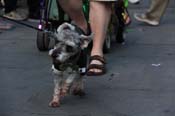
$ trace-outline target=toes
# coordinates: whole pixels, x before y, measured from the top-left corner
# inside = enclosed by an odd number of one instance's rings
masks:
[[[92,72],[99,73],[103,71],[99,69],[94,69],[96,68],[88,70]]]

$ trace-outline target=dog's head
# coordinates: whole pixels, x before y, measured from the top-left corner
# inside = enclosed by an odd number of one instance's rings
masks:
[[[89,36],[81,35],[75,31],[75,26],[68,23],[64,23],[58,27],[57,31],[54,35],[55,38],[57,42],[56,43],[54,47],[54,48],[49,51],[49,55],[57,62],[63,63],[67,61],[70,57],[75,55],[78,54],[81,50],[82,49],[86,48],[91,40],[92,40],[92,35]]]

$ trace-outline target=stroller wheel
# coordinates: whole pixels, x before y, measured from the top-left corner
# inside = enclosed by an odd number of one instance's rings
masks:
[[[111,37],[110,33],[107,33],[105,41],[103,47],[103,52],[105,53],[109,53],[111,46]]]
[[[48,33],[47,32],[39,31],[37,33],[37,42],[36,40],[37,47],[39,51],[47,51],[49,48],[49,44],[50,40],[48,36]]]

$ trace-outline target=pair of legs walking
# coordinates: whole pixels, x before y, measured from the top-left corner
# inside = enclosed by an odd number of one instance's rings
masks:
[[[3,17],[14,20],[20,20],[18,21],[23,20],[27,19],[26,18],[26,16],[24,16],[21,14],[17,12],[16,13],[17,6],[17,2],[19,1],[15,0],[4,0],[5,6],[4,5],[5,9],[5,15],[4,13]]]
[[[89,68],[88,72],[95,75],[102,74],[105,72],[104,61],[103,46],[107,30],[109,21],[110,21],[111,11],[111,2],[108,2],[111,0],[105,1],[97,1],[93,0],[95,1],[90,1],[90,11],[89,18],[91,30],[94,35],[93,42],[93,44],[91,52],[91,59],[90,63],[91,67]],[[59,0],[60,5],[64,10],[70,17],[75,23],[78,27],[79,26],[86,34],[88,29],[88,24],[83,13],[82,8],[82,0]]]
[[[149,10],[147,10],[147,12],[143,14],[140,15],[136,14],[135,13],[135,18],[139,21],[144,22],[150,25],[157,26],[155,25],[159,25],[161,19],[168,5],[169,1],[170,0],[152,0],[151,3]]]

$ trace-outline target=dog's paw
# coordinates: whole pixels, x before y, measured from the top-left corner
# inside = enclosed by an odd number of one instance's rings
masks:
[[[49,103],[49,106],[53,108],[60,107],[60,102],[52,101]]]
[[[74,94],[72,95],[79,96],[85,96],[86,94],[84,90],[80,89],[76,90],[78,89],[74,89],[72,93]]]

